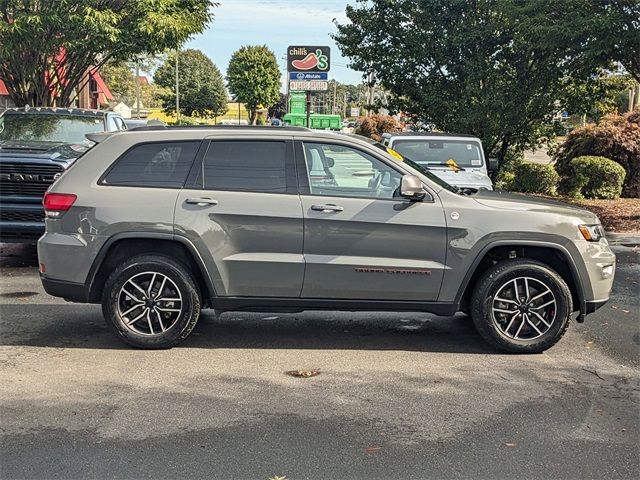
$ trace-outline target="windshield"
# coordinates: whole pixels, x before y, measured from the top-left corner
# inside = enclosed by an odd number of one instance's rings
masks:
[[[460,189],[457,187],[449,184],[428,170],[428,168],[416,162],[399,152],[369,138],[360,135],[352,134],[347,135],[363,140],[390,155],[395,161],[399,161],[405,163],[415,170],[422,174],[441,187],[453,193],[460,193]]]
[[[16,113],[6,112],[0,119],[0,142],[35,142],[62,143],[89,146],[94,144],[85,138],[85,134],[103,131],[104,127],[102,117],[70,115]]]
[[[483,156],[480,144],[476,141],[470,140],[410,139],[400,139],[393,142],[393,149],[403,155],[411,159],[418,164],[431,165],[445,165],[448,161],[453,160],[459,166],[465,168],[478,168],[483,166]]]

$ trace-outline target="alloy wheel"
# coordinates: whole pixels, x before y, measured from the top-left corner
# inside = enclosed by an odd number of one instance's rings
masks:
[[[182,313],[183,305],[182,295],[176,284],[167,276],[159,272],[147,271],[133,276],[126,280],[118,293],[118,313],[126,327],[130,330],[141,335],[156,335],[164,333],[174,325]]]
[[[491,315],[501,334],[510,339],[519,340],[532,340],[540,337],[550,330],[556,320],[557,308],[556,299],[550,287],[540,280],[532,277],[517,277],[503,284],[498,290],[492,300]]]

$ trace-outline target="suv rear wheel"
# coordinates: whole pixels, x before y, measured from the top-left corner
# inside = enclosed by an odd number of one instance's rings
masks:
[[[471,303],[471,316],[480,335],[489,343],[500,350],[516,353],[539,353],[553,346],[564,334],[568,326],[572,305],[571,293],[566,283],[559,274],[547,266],[534,260],[518,259],[501,262],[493,266],[482,275],[475,287]]]
[[[151,255],[135,257],[121,264],[112,272],[105,284],[102,301],[103,314],[108,325],[125,342],[136,347],[150,349],[170,348],[186,338],[197,324],[201,308],[200,296],[196,285],[188,269],[168,257]]]

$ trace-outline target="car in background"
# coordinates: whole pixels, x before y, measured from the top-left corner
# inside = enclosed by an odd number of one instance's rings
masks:
[[[0,242],[35,243],[44,231],[44,213],[42,202],[44,194],[52,183],[71,165],[94,144],[85,135],[99,132],[128,130],[122,115],[112,112],[67,108],[33,108],[25,107],[8,109],[0,114]]]
[[[124,121],[126,126],[128,130],[130,130],[141,127],[154,126],[161,126],[166,125],[162,120],[156,119],[143,119],[125,118]]]
[[[382,144],[394,150],[418,164],[428,169],[449,184],[463,189],[467,188],[479,190],[493,190],[493,184],[488,173],[497,169],[497,161],[493,159],[486,160],[480,138],[469,135],[429,132],[398,132],[396,133],[384,133],[382,137]]]

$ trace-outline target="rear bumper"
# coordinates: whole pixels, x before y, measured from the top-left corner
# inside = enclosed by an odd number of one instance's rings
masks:
[[[50,295],[60,297],[66,300],[82,303],[86,303],[87,299],[85,285],[76,283],[59,280],[48,278],[44,275],[40,273],[40,277],[44,290]]]

